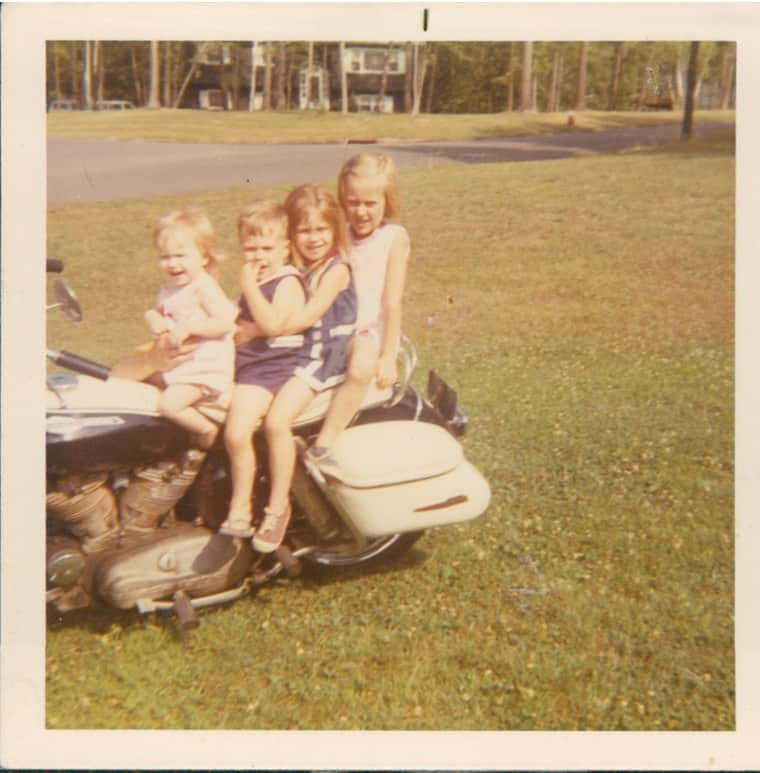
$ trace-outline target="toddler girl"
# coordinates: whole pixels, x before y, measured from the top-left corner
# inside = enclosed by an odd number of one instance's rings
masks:
[[[177,347],[190,339],[200,339],[191,359],[162,374],[166,387],[159,397],[159,412],[194,433],[198,446],[206,450],[214,443],[218,427],[194,407],[200,401],[213,401],[228,395],[232,384],[234,357],[232,334],[237,311],[215,280],[220,258],[213,229],[206,215],[198,209],[185,209],[170,213],[158,221],[154,231],[154,241],[159,253],[159,265],[167,281],[158,294],[156,308],[145,312],[145,320],[155,337],[166,336],[170,345]]]
[[[398,377],[396,362],[401,334],[401,304],[410,248],[407,230],[395,221],[400,214],[394,162],[384,155],[359,154],[346,162],[339,175],[338,186],[339,199],[349,227],[350,247],[350,262],[357,288],[358,314],[355,333],[350,343],[346,378],[334,396],[319,435],[307,454],[309,460],[321,466],[330,465],[329,450],[338,435],[349,423],[360,406],[373,378],[381,388],[392,385]]]
[[[264,552],[274,550],[281,542],[290,517],[289,492],[294,470],[296,453],[291,427],[294,420],[320,391],[333,386],[344,379],[347,346],[353,333],[357,307],[355,290],[350,268],[344,256],[346,249],[345,226],[339,205],[331,194],[319,186],[302,185],[291,192],[285,203],[289,221],[289,233],[295,262],[302,269],[309,299],[303,309],[288,321],[289,332],[306,331],[301,361],[293,376],[276,396],[265,420],[270,457],[271,490],[267,516],[253,540],[254,549]]]
[[[225,429],[225,440],[231,463],[232,495],[228,516],[219,529],[220,534],[242,538],[253,537],[251,502],[256,462],[252,439],[253,432],[267,412],[274,397],[291,377],[302,356],[303,335],[285,335],[288,319],[304,307],[305,294],[298,270],[289,264],[290,248],[287,213],[280,203],[269,201],[259,201],[244,209],[239,217],[238,232],[244,259],[241,271],[241,329],[254,327],[256,338],[249,335],[235,336],[238,343],[235,364],[235,383]],[[271,521],[271,513],[265,509],[264,529]]]

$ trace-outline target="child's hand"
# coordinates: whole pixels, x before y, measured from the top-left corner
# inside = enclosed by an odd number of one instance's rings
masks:
[[[190,337],[190,332],[185,325],[180,325],[175,326],[172,330],[168,331],[167,336],[167,341],[170,346],[175,347],[179,347]]]
[[[256,337],[257,333],[257,325],[253,322],[245,321],[241,321],[237,323],[233,337],[234,345],[238,347],[246,343]]]
[[[381,388],[385,388],[393,385],[398,380],[398,370],[396,361],[396,357],[387,355],[379,357],[378,362],[376,375],[377,385]]]
[[[156,309],[151,309],[146,311],[144,317],[146,323],[154,337],[157,337],[169,331],[170,328],[168,320]]]
[[[242,287],[254,285],[258,283],[259,277],[261,270],[261,264],[253,261],[247,261],[242,264],[241,271],[240,282]]]

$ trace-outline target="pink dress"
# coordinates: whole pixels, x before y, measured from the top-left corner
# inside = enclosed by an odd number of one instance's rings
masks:
[[[164,287],[159,292],[156,306],[173,327],[178,324],[202,320],[211,317],[229,317],[231,331],[223,336],[201,339],[192,359],[162,374],[166,384],[189,384],[201,386],[210,399],[225,393],[231,388],[234,374],[234,349],[232,324],[238,313],[236,305],[229,299],[216,281],[209,275],[204,273],[182,288]]]
[[[356,286],[358,305],[356,328],[357,333],[368,332],[377,337],[378,345],[382,346],[385,329],[385,316],[382,302],[386,273],[391,247],[399,234],[407,235],[406,229],[400,224],[385,222],[365,238],[352,240],[351,245],[350,262]]]

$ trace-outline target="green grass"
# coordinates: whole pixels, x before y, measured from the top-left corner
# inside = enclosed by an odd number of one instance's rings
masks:
[[[549,133],[567,130],[567,113],[510,113],[453,115],[425,114],[413,117],[406,114],[378,115],[359,113],[342,114],[337,112],[223,112],[195,110],[138,110],[121,112],[58,112],[47,114],[48,136],[123,140],[136,139],[169,141],[231,143],[310,142],[342,142],[348,140],[427,140],[480,138]],[[585,111],[576,114],[576,129],[588,130],[681,123],[681,112],[662,113]],[[735,111],[700,111],[695,114],[696,121],[734,122]]]
[[[50,728],[161,728],[543,730],[730,730],[735,727],[733,473],[734,155],[731,138],[593,159],[435,169],[401,175],[403,218],[413,238],[413,256],[405,302],[405,328],[419,346],[421,384],[431,365],[455,386],[472,423],[465,445],[467,455],[487,476],[494,494],[488,512],[471,524],[430,531],[404,559],[383,572],[282,579],[234,605],[202,614],[202,626],[184,643],[165,619],[141,620],[129,613],[83,614],[49,626],[47,650],[47,723]],[[51,341],[110,362],[145,336],[140,319],[160,280],[148,240],[152,219],[184,201],[207,206],[229,252],[224,282],[232,294],[235,284],[234,218],[249,192],[227,192],[106,205],[72,205],[49,212],[50,254],[66,260],[66,276],[84,301],[86,320],[79,326],[51,321]]]

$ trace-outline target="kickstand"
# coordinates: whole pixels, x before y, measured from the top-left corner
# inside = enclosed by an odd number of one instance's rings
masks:
[[[175,613],[183,631],[198,627],[200,622],[191,603],[190,599],[184,591],[180,590],[173,595]]]

